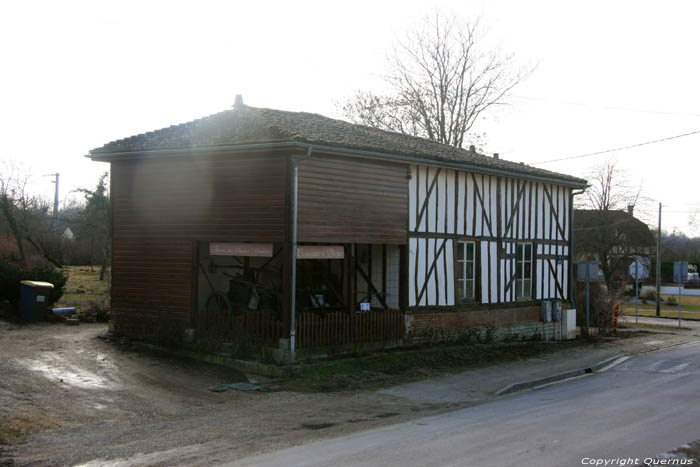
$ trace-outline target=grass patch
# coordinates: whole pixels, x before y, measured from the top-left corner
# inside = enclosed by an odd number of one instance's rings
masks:
[[[608,336],[568,341],[546,342],[541,341],[486,343],[467,343],[459,345],[444,345],[406,350],[387,351],[360,357],[301,365],[298,372],[295,376],[280,382],[280,389],[301,392],[327,392],[359,389],[378,388],[470,369],[506,361],[517,361],[578,346],[607,342],[612,338]],[[611,337],[617,339],[624,337]]]
[[[109,280],[99,281],[99,267],[96,267],[91,270],[90,266],[66,266],[65,269],[68,274],[68,280],[64,290],[64,294],[56,305],[56,307],[76,307],[78,312],[86,311],[94,305],[103,305],[109,298]]]
[[[655,307],[648,307],[645,305],[639,305],[639,316],[650,317],[656,317]],[[682,313],[682,319],[696,320],[700,320],[700,312],[691,311],[687,311],[684,304],[683,306]],[[661,312],[661,317],[677,319],[678,317],[678,308],[669,310],[667,307],[662,307]],[[620,311],[626,316],[631,317],[635,317],[635,309],[633,305],[631,307],[627,305]]]

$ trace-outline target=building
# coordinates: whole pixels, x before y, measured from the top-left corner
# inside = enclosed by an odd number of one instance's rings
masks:
[[[574,213],[574,224],[576,243],[574,260],[594,260],[599,262],[601,278],[610,286],[618,286],[630,280],[629,275],[629,267],[634,261],[638,261],[646,266],[646,271],[651,271],[652,259],[655,254],[656,240],[654,235],[645,223],[634,217],[634,206],[630,205],[627,210],[610,210],[604,211],[598,210],[576,209]]]
[[[268,346],[297,349],[375,341],[411,343],[455,338],[478,329],[496,327],[514,335],[541,332],[540,301],[569,299],[572,207],[572,189],[585,187],[585,180],[487,156],[418,138],[353,124],[315,114],[249,107],[238,97],[233,108],[205,118],[116,141],[89,152],[92,160],[110,162],[113,209],[113,257],[112,312],[115,332],[153,340],[161,333],[203,334],[224,327],[212,314],[232,316],[246,335],[256,334]]]

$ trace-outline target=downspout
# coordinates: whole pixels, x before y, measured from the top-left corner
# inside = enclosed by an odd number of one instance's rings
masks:
[[[291,280],[290,333],[290,355],[291,361],[295,360],[296,300],[296,270],[297,248],[298,205],[298,166],[300,161],[308,160],[311,156],[313,146],[308,144],[306,156],[300,159],[293,159],[293,209],[292,232],[292,244],[291,253],[292,257],[291,268],[292,275]]]
[[[578,193],[576,190],[571,190],[569,207],[570,211],[570,218],[569,253],[569,284],[570,302],[573,309],[576,309],[575,297],[574,264],[574,196],[582,194],[585,192],[586,188],[582,188]]]

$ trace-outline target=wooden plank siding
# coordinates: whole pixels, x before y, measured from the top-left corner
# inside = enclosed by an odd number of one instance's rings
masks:
[[[407,165],[388,163],[369,159],[334,156],[314,152],[310,159],[299,162],[298,215],[298,242],[377,244],[407,244],[408,205]]]
[[[571,188],[555,184],[502,176],[488,175],[422,165],[412,165],[410,169],[409,194],[409,307],[422,306],[455,306],[454,288],[455,280],[455,240],[474,241],[478,260],[476,266],[477,300],[484,304],[512,303],[516,301],[515,277],[517,243],[531,243],[533,248],[532,287],[532,299],[568,299],[568,283],[570,223],[569,214]],[[558,264],[557,256],[563,256],[562,264]]]
[[[223,157],[202,155],[196,157],[180,157],[168,156],[117,161],[111,162],[113,220],[112,312],[117,326],[130,328],[127,333],[147,337],[156,323],[178,322],[185,327],[191,326],[194,297],[194,241],[235,241],[284,242],[285,200],[287,185],[286,156],[265,155]],[[167,314],[167,319],[162,319],[161,314]]]

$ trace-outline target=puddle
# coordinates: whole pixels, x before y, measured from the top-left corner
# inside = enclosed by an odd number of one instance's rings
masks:
[[[399,413],[391,412],[387,412],[385,413],[381,413],[373,416],[361,418],[357,418],[346,420],[347,423],[356,423],[365,421],[369,421],[387,418],[392,417],[399,415]]]
[[[326,429],[335,425],[335,423],[320,423],[314,424],[304,423],[306,424],[301,424],[301,427],[305,429],[316,430]]]
[[[85,370],[69,363],[63,359],[54,355],[52,355],[40,360],[23,359],[18,361],[23,365],[29,369],[40,373],[47,378],[56,382],[87,389],[116,389],[114,382],[107,379],[96,374]]]

